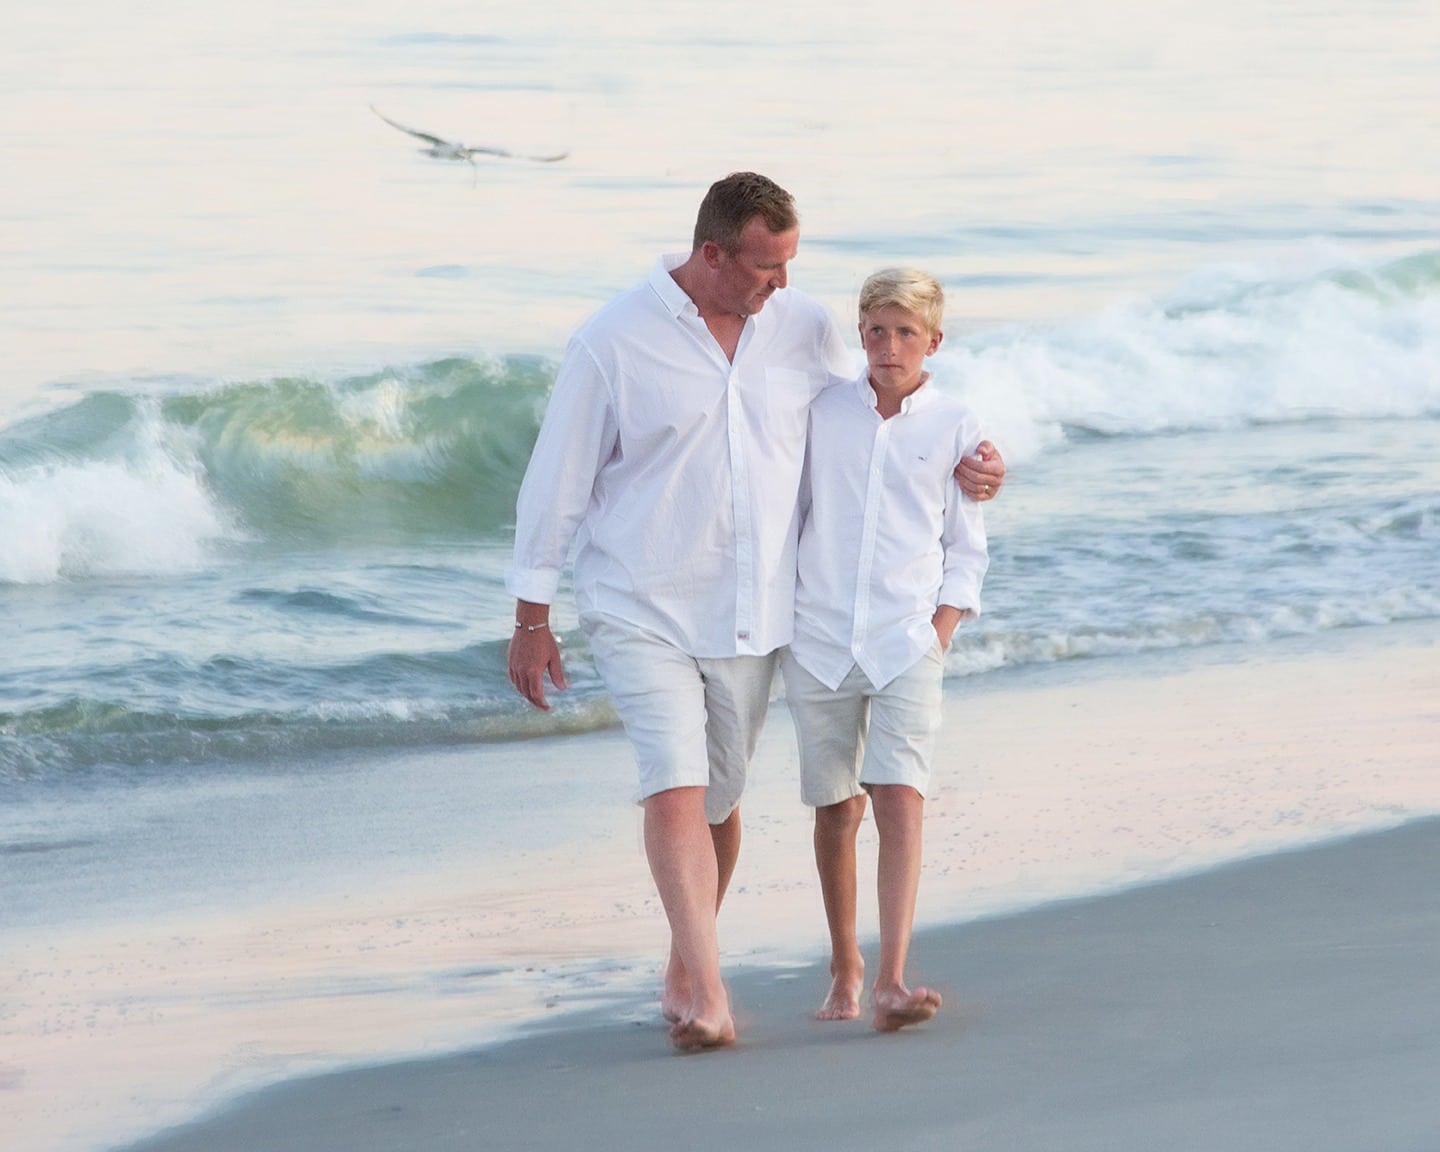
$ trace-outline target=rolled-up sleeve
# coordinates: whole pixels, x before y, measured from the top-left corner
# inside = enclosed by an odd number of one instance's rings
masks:
[[[953,476],[948,481],[941,539],[944,556],[942,583],[936,603],[972,611],[978,616],[981,611],[981,589],[988,566],[988,546],[982,505],[966,496]],[[968,444],[967,452],[972,452],[979,441],[979,434],[971,431],[963,438]]]
[[[571,340],[565,352],[517,500],[514,553],[505,580],[507,591],[519,599],[548,604],[554,600],[572,543],[591,501],[596,478],[617,447],[618,431],[610,385],[588,347],[578,337]]]

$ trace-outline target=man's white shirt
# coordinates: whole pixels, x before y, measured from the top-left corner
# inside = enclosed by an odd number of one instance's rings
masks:
[[[936,643],[932,617],[939,603],[980,613],[980,588],[989,563],[982,507],[964,495],[952,473],[958,460],[974,451],[981,438],[980,422],[966,405],[927,383],[904,400],[899,414],[882,420],[867,373],[825,392],[812,406],[798,557],[795,632],[790,649],[803,668],[834,690],[856,664],[878,690],[908,668]]]
[[[791,288],[778,291],[744,326],[733,362],[728,361],[692,302],[670,274],[687,256],[662,256],[646,281],[608,303],[575,333],[566,351],[518,500],[514,559],[505,579],[508,592],[520,599],[545,604],[554,600],[572,540],[578,540],[573,571],[579,611],[606,613],[653,632],[696,658],[768,653],[790,641],[794,617],[798,491],[804,460],[808,411],[813,399],[853,363],[833,318],[821,304]]]

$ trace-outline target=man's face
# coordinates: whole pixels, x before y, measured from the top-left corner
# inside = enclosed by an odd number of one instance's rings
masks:
[[[868,311],[862,318],[859,329],[868,362],[871,381],[877,387],[907,394],[920,384],[922,376],[924,359],[938,349],[942,333],[931,331],[922,317],[894,304]]]
[[[787,264],[795,256],[798,246],[798,228],[772,234],[762,217],[756,216],[747,222],[741,233],[739,250],[732,254],[716,247],[715,257],[715,298],[723,309],[743,317],[758,313],[772,294],[787,285]]]

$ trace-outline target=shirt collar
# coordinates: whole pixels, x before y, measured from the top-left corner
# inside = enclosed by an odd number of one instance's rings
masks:
[[[670,272],[684,264],[691,254],[687,252],[661,254],[652,267],[648,280],[650,286],[670,314],[677,318],[684,316],[699,318],[699,312],[694,302],[675,280]],[[775,300],[789,289],[781,289],[772,295],[765,307],[758,313],[747,317],[747,322],[751,323],[762,332],[768,332]]]
[[[922,408],[929,403],[934,390],[930,386],[932,375],[927,371],[923,376],[921,385],[913,392],[902,400],[899,415],[905,415],[918,408]],[[864,405],[873,411],[877,408],[877,396],[869,381],[868,368],[861,371],[854,384],[857,394]]]
[[[682,252],[664,254],[658,258],[652,268],[649,278],[649,284],[671,315],[678,318],[683,315],[698,316],[698,310],[693,302],[671,275],[672,271],[683,264],[689,258],[689,253]]]

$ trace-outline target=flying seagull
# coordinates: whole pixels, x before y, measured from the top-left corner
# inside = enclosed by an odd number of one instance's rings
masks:
[[[528,155],[493,146],[468,146],[459,142],[449,141],[437,136],[408,127],[388,118],[372,105],[371,109],[381,120],[400,131],[425,142],[428,146],[419,150],[424,154],[441,159],[462,160],[473,165],[475,155],[490,155],[503,158],[524,160],[543,163],[550,163],[565,159],[569,152],[544,155]]]

